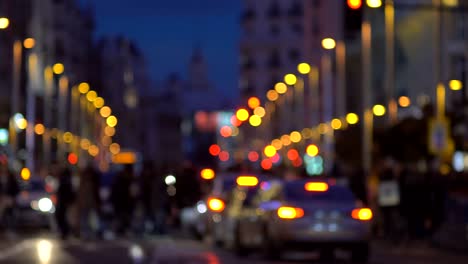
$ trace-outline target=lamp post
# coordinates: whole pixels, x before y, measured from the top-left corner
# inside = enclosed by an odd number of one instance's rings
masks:
[[[336,48],[336,41],[331,38],[326,38],[322,40],[322,47],[324,51],[321,58],[322,77],[323,83],[322,82],[323,92],[323,99],[324,105],[323,110],[323,120],[327,122],[332,120],[334,112],[334,99],[332,73],[332,61],[330,51]],[[333,129],[327,129],[327,133],[325,133],[324,143],[325,167],[328,170],[332,168],[334,161],[333,155],[334,157],[333,149],[334,151],[333,140],[334,133]]]

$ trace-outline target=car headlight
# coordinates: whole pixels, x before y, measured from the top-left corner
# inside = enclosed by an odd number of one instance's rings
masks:
[[[52,200],[48,198],[41,198],[38,202],[38,209],[42,212],[52,212],[54,208],[54,206]]]

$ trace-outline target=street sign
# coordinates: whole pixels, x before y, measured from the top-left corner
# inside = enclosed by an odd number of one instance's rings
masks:
[[[441,119],[433,119],[429,121],[429,151],[433,154],[440,154],[448,151],[450,146],[449,145],[450,136],[449,121],[445,118]]]

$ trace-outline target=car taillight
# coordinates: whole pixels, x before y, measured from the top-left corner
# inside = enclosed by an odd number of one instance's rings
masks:
[[[277,209],[277,214],[279,218],[284,219],[293,219],[302,218],[304,215],[304,211],[302,208],[288,207],[281,207]]]
[[[208,201],[208,207],[211,211],[218,212],[222,212],[224,210],[225,206],[225,202],[217,198],[210,198]]]
[[[358,220],[364,221],[368,221],[372,219],[373,215],[372,210],[368,208],[357,208],[359,209],[354,209],[351,213],[352,218]]]

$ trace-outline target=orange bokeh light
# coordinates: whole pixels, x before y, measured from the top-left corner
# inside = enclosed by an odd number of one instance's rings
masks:
[[[260,106],[260,100],[256,97],[250,97],[248,100],[248,105],[251,109],[255,109],[256,107]]]
[[[68,162],[72,165],[76,165],[78,162],[78,156],[76,154],[72,153],[71,152],[68,156]]]
[[[242,121],[238,120],[238,118],[234,115],[233,115],[230,120],[230,122],[233,126],[238,127],[242,124]]]
[[[228,126],[223,126],[222,128],[221,126],[220,132],[221,136],[226,137],[230,137],[232,134],[232,128]]]

